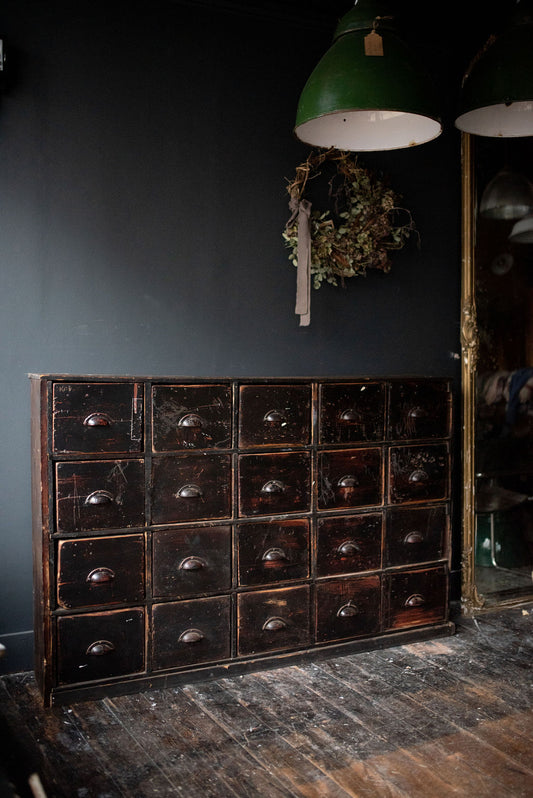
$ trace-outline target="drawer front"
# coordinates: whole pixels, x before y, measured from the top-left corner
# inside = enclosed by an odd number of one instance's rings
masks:
[[[323,576],[381,569],[382,535],[383,518],[381,513],[371,513],[329,518],[319,518],[317,529],[317,575]]]
[[[54,452],[110,454],[115,453],[139,452],[143,450],[143,385],[138,383],[56,383],[53,387],[53,405],[52,444]]]
[[[444,438],[450,434],[451,422],[451,394],[447,382],[424,383],[407,381],[392,384],[390,392],[389,437],[393,439],[411,440],[425,438]]]
[[[241,448],[260,446],[291,445],[305,445],[311,442],[311,387],[307,385],[290,386],[276,385],[246,385],[240,387],[239,444]]]
[[[430,444],[426,446],[402,446],[392,447],[390,451],[389,470],[389,499],[391,504],[434,501],[447,499],[449,495],[449,450],[447,444]]]
[[[157,385],[152,388],[153,406],[153,450],[160,451],[185,450],[211,448],[231,448],[232,411],[231,390],[229,386],[219,385],[203,385],[179,386]]]
[[[379,633],[381,628],[381,582],[379,574],[354,578],[330,580],[316,584],[316,643],[322,643],[328,641],[365,636]]]
[[[336,444],[379,441],[383,440],[385,429],[385,385],[381,383],[323,384],[320,389],[319,441],[323,444]]]
[[[238,595],[238,654],[241,656],[309,646],[310,641],[309,618],[309,603],[310,595],[309,586],[303,586],[266,591],[262,590]]]
[[[407,565],[413,563],[442,559],[447,554],[444,542],[448,539],[449,518],[448,509],[444,506],[428,508],[392,508],[387,511],[384,556],[384,567]]]
[[[128,603],[133,604],[144,600],[145,592],[144,569],[144,537],[140,535],[128,535],[59,541],[57,563],[57,602],[60,607],[67,609],[89,607],[107,604]]]
[[[125,528],[144,525],[144,462],[140,460],[61,462],[56,465],[56,516],[57,532],[83,532],[102,529]]]
[[[309,511],[311,502],[310,491],[310,457],[308,452],[294,452],[292,453],[242,455],[239,459],[239,512],[241,516],[265,515]]]
[[[318,496],[318,509],[322,510],[381,505],[383,501],[383,479],[382,456],[381,449],[374,448],[328,451],[319,453]]]
[[[228,659],[231,654],[231,605],[229,596],[197,599],[191,601],[175,602],[154,605],[152,612],[153,631],[152,642],[152,663],[154,670],[158,670],[195,665],[202,663]]]
[[[424,570],[415,570],[393,573],[385,576],[385,626],[389,629],[393,629],[425,625],[445,620],[447,604],[447,570],[443,567]]]
[[[154,457],[152,468],[152,523],[175,523],[183,521],[204,520],[231,517],[231,456],[219,454],[192,454],[173,457]]]
[[[294,579],[304,579],[309,577],[309,520],[301,519],[239,525],[237,529],[238,573],[239,586],[261,585]]]
[[[209,528],[166,529],[153,532],[152,569],[152,588],[154,596],[184,598],[229,590],[231,586],[231,529],[228,525]]]
[[[58,679],[60,684],[97,680],[137,673],[144,671],[144,649],[145,615],[141,607],[128,610],[119,610],[81,615],[60,617],[57,622],[58,656]]]

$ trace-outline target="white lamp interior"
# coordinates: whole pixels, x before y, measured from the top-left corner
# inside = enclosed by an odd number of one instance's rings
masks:
[[[487,106],[464,113],[456,121],[456,126],[462,131],[476,135],[492,137],[520,137],[533,135],[533,99],[528,101],[514,102],[509,105],[501,104]]]
[[[394,111],[366,110],[357,110],[327,114],[304,123],[297,128],[296,132],[299,139],[314,146],[325,147],[334,147],[340,150],[367,151],[388,150],[397,149],[421,144],[436,138],[442,130],[441,124],[436,120],[416,114]]]

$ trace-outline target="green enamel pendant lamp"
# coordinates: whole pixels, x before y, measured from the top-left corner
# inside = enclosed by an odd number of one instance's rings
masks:
[[[302,142],[319,147],[333,147],[345,151],[365,151],[394,150],[424,143],[436,138],[442,130],[433,84],[425,67],[416,54],[398,35],[394,21],[385,2],[378,0],[356,0],[354,7],[340,21],[335,32],[332,45],[315,68],[303,89],[298,106],[295,133]]]
[[[491,137],[521,137],[533,135],[533,3],[529,0],[518,0],[511,18],[501,34],[491,37],[475,58],[464,76],[458,115],[455,124],[460,130],[475,135]]]

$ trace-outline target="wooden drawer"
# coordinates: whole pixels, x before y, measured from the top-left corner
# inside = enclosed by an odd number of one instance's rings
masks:
[[[387,510],[384,555],[384,567],[399,566],[441,559],[447,555],[445,543],[448,538],[449,518],[448,508],[444,506],[409,508],[398,507]]]
[[[211,448],[231,448],[232,410],[231,388],[224,385],[189,385],[185,386],[165,385],[155,385],[152,390],[153,414],[152,426],[153,450],[158,451],[185,450]]]
[[[229,596],[197,599],[189,601],[175,602],[154,605],[152,612],[153,635],[152,640],[152,665],[154,670],[182,667],[230,658],[231,652],[231,605]]]
[[[228,525],[206,528],[187,528],[158,530],[153,532],[152,569],[152,588],[154,596],[183,598],[225,591],[231,589],[231,529]]]
[[[316,642],[320,643],[335,640],[365,636],[379,633],[381,626],[381,580],[379,574],[352,578],[329,580],[317,583],[316,590]]]
[[[311,385],[245,385],[240,387],[239,396],[240,411],[239,420],[239,446],[243,448],[259,446],[294,445],[305,445],[311,442]]]
[[[152,467],[152,523],[156,524],[208,519],[228,518],[231,514],[231,456],[227,454],[192,454],[178,456],[154,457]]]
[[[140,535],[119,536],[59,541],[57,563],[57,602],[60,607],[67,609],[89,607],[107,604],[127,603],[133,604],[144,600],[145,592],[144,567],[144,537]]]
[[[80,462],[61,462],[56,464],[56,526],[58,532],[85,532],[99,529],[126,528],[144,525],[144,462],[140,460],[97,460]]]
[[[385,628],[393,629],[431,624],[445,619],[447,610],[447,592],[448,584],[446,567],[430,568],[396,572],[385,575],[385,591],[384,612]]]
[[[144,650],[145,614],[142,608],[60,617],[57,621],[58,677],[59,683],[71,683],[105,679],[144,671]]]
[[[383,501],[383,480],[382,453],[379,447],[357,449],[326,451],[318,453],[318,510],[348,508],[381,505]]]
[[[293,452],[289,453],[241,455],[239,459],[238,483],[239,487],[239,514],[243,516],[266,515],[285,513],[304,512],[310,510],[311,501],[310,490],[310,456],[308,452]]]
[[[384,384],[380,383],[334,383],[320,386],[319,441],[323,444],[336,444],[379,441],[383,440],[385,429],[385,401],[386,389]]]
[[[308,585],[272,590],[263,590],[238,594],[238,654],[242,656],[267,652],[308,646],[310,641],[309,604],[310,593]]]
[[[54,452],[75,453],[91,453],[102,454],[140,452],[143,448],[143,386],[139,383],[56,383],[53,387],[52,447]]]
[[[246,586],[261,585],[294,579],[304,579],[309,577],[309,520],[299,519],[239,525],[237,529],[238,575],[239,585]]]
[[[447,443],[409,446],[395,446],[390,449],[389,472],[389,500],[391,504],[436,501],[448,498],[449,492],[449,451]]]
[[[451,422],[451,394],[447,382],[424,383],[413,381],[408,381],[400,383],[392,383],[390,391],[389,427],[389,438],[408,440],[427,438],[444,438],[450,434]]]
[[[381,512],[328,518],[319,518],[317,524],[317,576],[323,576],[381,569],[382,533],[383,520]]]

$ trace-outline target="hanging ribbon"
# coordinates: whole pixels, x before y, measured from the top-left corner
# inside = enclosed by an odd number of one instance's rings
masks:
[[[299,200],[294,196],[288,205],[293,213],[286,226],[290,226],[296,217],[298,218],[297,274],[296,296],[295,313],[300,316],[300,326],[308,326],[310,322],[311,284],[311,230],[310,225],[311,203],[306,200]]]

